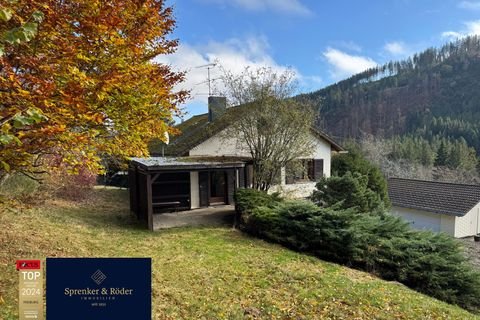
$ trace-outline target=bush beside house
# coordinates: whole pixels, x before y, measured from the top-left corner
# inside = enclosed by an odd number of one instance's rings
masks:
[[[284,201],[275,196],[252,190],[237,190],[237,208],[240,213],[240,228],[249,233],[284,245],[295,250],[312,253],[323,259],[366,270],[387,280],[398,281],[414,289],[444,301],[455,304],[477,313],[480,309],[480,273],[474,270],[463,255],[458,243],[446,235],[422,231],[411,230],[406,223],[398,218],[385,214],[369,214],[361,213],[355,208],[343,208],[339,205],[320,207],[309,201]]]
[[[387,208],[391,205],[388,196],[388,189],[386,180],[380,168],[368,161],[357,146],[353,145],[348,145],[348,153],[344,153],[338,154],[332,157],[331,169],[334,176],[343,176],[348,172],[357,173],[367,177],[367,187],[379,196]]]
[[[310,199],[316,204],[323,207],[329,207],[333,205],[343,209],[354,208],[360,212],[383,212],[385,209],[385,203],[382,198],[378,193],[371,189],[372,188],[369,184],[369,177],[358,172],[353,172],[347,171],[343,176],[333,176],[329,178],[323,177],[316,185],[316,189],[311,196]]]

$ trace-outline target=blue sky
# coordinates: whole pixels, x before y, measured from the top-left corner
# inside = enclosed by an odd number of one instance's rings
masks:
[[[178,26],[171,36],[180,40],[180,45],[176,53],[168,56],[160,56],[158,60],[172,65],[174,69],[188,71],[187,80],[180,87],[192,90],[192,98],[184,107],[189,116],[207,111],[206,99],[208,90],[205,84],[198,84],[206,80],[207,69],[196,67],[217,61],[225,68],[239,73],[247,66],[256,67],[267,66],[279,71],[289,67],[296,71],[300,92],[315,91],[374,65],[404,58],[432,46],[439,46],[451,40],[470,34],[480,34],[480,0],[465,1],[457,0],[370,0],[366,1],[348,0],[323,1],[307,0],[167,0],[167,5],[173,6]],[[219,76],[218,67],[212,70],[213,79]]]

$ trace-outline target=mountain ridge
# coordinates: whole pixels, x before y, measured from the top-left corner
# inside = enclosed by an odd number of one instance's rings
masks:
[[[358,138],[365,134],[386,138],[400,135],[413,134],[424,136],[440,135],[445,138],[464,138],[469,145],[480,151],[480,135],[477,124],[480,119],[480,37],[470,36],[437,48],[430,48],[401,61],[394,61],[375,67],[314,92],[299,95],[297,98],[312,102],[322,112],[318,126],[333,136],[343,138]]]

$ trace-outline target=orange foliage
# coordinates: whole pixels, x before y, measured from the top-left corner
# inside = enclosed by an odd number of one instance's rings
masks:
[[[42,165],[42,158],[52,154],[59,156],[74,171],[83,166],[95,172],[101,171],[99,155],[106,154],[124,157],[148,155],[147,142],[154,137],[162,139],[165,131],[172,131],[168,124],[174,114],[181,113],[177,106],[187,98],[188,91],[174,92],[174,86],[183,80],[184,74],[173,72],[170,67],[153,61],[157,55],[172,53],[179,43],[168,38],[175,25],[171,7],[166,7],[163,0],[65,0],[19,0],[10,4],[13,14],[9,21],[0,22],[0,32],[14,28],[37,11],[41,11],[44,16],[34,40],[14,45],[5,45],[4,55],[0,57],[0,121],[3,131],[13,134],[17,139],[0,145],[0,171],[6,169],[29,172]],[[45,120],[16,126],[9,123],[16,116],[23,114],[29,110],[37,110],[45,116]],[[6,0],[0,0],[0,5]]]

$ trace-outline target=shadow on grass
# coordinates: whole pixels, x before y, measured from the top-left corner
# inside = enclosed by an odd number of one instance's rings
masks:
[[[204,208],[193,210],[174,213],[164,213],[154,214],[153,220],[155,229],[156,231],[172,229],[172,228],[191,227],[227,228],[232,228],[234,224],[234,218],[235,214],[233,210],[224,208]]]
[[[128,194],[128,190],[113,188],[96,188],[93,196],[85,201],[77,202],[61,202],[56,204],[54,209],[49,213],[55,215],[55,220],[65,223],[76,223],[90,227],[101,229],[143,230],[146,228],[144,222],[138,220],[136,216],[130,212]]]
[[[66,201],[57,199],[51,207],[52,210],[48,209],[46,213],[54,217],[55,221],[60,222],[65,225],[74,224],[84,226],[90,229],[106,230],[111,229],[117,231],[139,231],[150,232],[145,221],[138,220],[136,216],[130,212],[129,197],[128,190],[116,188],[109,188],[97,187],[92,197],[84,201]],[[234,228],[235,213],[227,214],[220,211],[219,214],[207,215],[204,216],[195,214],[195,209],[185,214],[183,218],[181,216],[172,218],[167,217],[167,224],[172,223],[172,228],[159,229],[154,233],[161,233],[172,229],[178,231],[182,229],[190,229],[194,228],[203,229],[216,228],[223,229]],[[154,218],[161,218],[161,213],[154,214]]]

